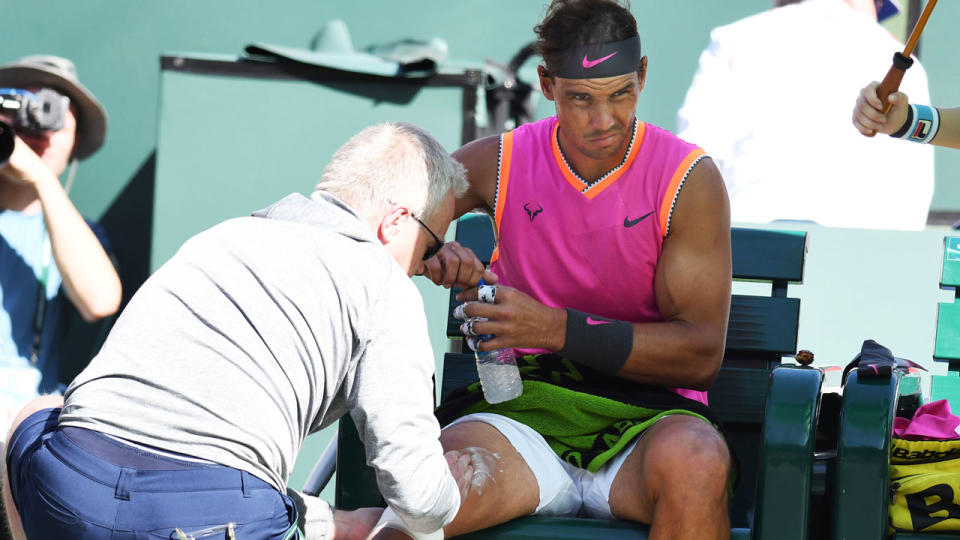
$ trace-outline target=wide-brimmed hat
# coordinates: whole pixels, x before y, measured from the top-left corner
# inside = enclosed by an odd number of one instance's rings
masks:
[[[88,157],[97,151],[104,142],[108,121],[105,109],[89,90],[79,82],[75,65],[69,60],[61,57],[49,55],[32,55],[0,67],[0,87],[13,87],[20,88],[34,86],[52,88],[69,97],[78,114],[77,138],[73,152],[74,157],[81,159]]]

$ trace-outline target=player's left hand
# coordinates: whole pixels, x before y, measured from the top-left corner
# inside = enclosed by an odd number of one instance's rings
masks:
[[[478,343],[479,351],[489,351],[505,347],[528,348],[542,348],[556,351],[562,348],[566,327],[566,310],[544,305],[523,292],[508,286],[496,285],[493,303],[482,303],[478,301],[478,287],[466,290],[457,295],[456,300],[468,303],[463,310],[466,318],[484,318],[488,320],[474,322],[473,330],[476,335],[492,334],[495,338]]]

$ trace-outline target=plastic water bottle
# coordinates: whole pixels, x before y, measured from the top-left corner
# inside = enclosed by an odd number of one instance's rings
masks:
[[[494,404],[514,399],[522,395],[523,387],[513,348],[502,348],[496,350],[483,352],[475,351],[477,369],[485,400],[490,404]],[[490,339],[492,336],[480,336]]]
[[[523,390],[522,383],[513,348],[502,348],[496,350],[483,352],[475,351],[476,364],[485,400],[490,404],[494,404],[514,399],[520,396]],[[493,338],[492,334],[478,336],[478,341],[487,341]],[[479,285],[483,285],[482,279]]]

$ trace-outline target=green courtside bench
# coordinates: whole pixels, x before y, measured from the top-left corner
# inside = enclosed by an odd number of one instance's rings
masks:
[[[739,477],[730,506],[732,538],[781,540],[819,538],[822,526],[811,510],[817,497],[823,498],[823,475],[816,481],[814,457],[814,447],[822,374],[819,370],[780,365],[783,356],[795,354],[800,300],[787,297],[788,284],[802,282],[806,233],[735,228],[732,233],[734,279],[770,283],[770,296],[733,295],[723,368],[709,395],[710,403],[722,419],[739,463]],[[568,518],[527,517],[464,536],[470,538],[647,538],[649,527],[631,522]],[[338,433],[336,507],[346,509],[385,504],[377,493],[373,471],[363,463],[364,453],[352,422],[342,419]],[[456,240],[471,249],[485,262],[489,262],[494,240],[490,219],[483,214],[469,214],[458,220]],[[458,387],[477,380],[473,356],[455,351],[445,354],[441,397]],[[449,319],[448,335],[455,340],[461,337],[458,321]],[[455,306],[455,291],[451,291],[450,307]],[[451,349],[460,350],[460,341],[453,341]]]
[[[948,362],[948,376],[932,376],[931,399],[949,399],[952,411],[960,411],[960,300],[960,241],[960,237],[947,236],[944,240],[943,262],[940,283],[941,288],[954,291],[953,302],[939,304],[938,308],[936,337],[934,355],[935,360]]]
[[[887,535],[890,487],[889,460],[893,420],[900,395],[913,390],[903,388],[904,382],[911,380],[896,373],[889,379],[859,379],[853,370],[846,381],[842,405],[833,491],[835,514],[833,539],[885,539]],[[960,301],[960,236],[944,238],[944,252],[940,287],[955,290],[954,302],[939,304],[934,356],[936,360],[949,362],[947,376],[932,376],[931,400],[948,399],[955,415],[960,409]],[[929,540],[948,539],[957,540],[960,536],[942,533],[900,533],[895,535],[896,540]]]

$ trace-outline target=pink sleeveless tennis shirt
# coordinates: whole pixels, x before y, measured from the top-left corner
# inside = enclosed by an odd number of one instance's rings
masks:
[[[498,241],[490,266],[503,284],[519,289],[548,306],[570,308],[623,321],[636,322],[662,321],[654,291],[654,279],[664,237],[668,234],[675,201],[690,170],[705,155],[704,151],[653,125],[636,121],[632,140],[623,163],[592,185],[585,184],[567,165],[557,142],[558,119],[551,117],[501,135],[495,222]],[[706,393],[688,389],[674,389],[680,395],[706,403]]]

